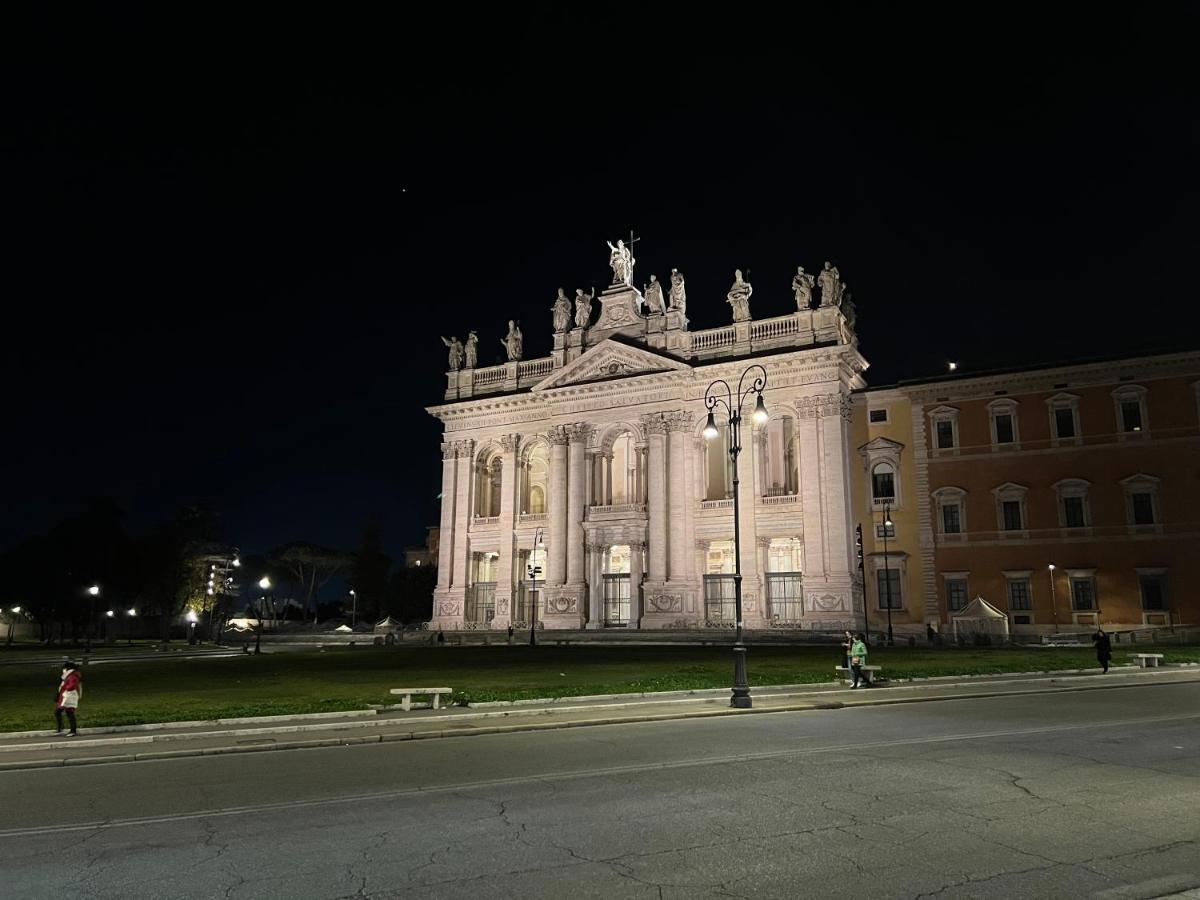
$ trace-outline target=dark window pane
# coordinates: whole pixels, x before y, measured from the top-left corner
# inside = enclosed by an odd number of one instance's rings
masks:
[[[873,495],[875,499],[895,499],[893,472],[889,470],[877,469],[873,474]]]
[[[1092,581],[1088,579],[1071,579],[1071,585],[1073,609],[1078,611],[1083,610],[1092,610],[1094,606],[1094,594]]]
[[[945,534],[956,534],[961,533],[961,514],[960,507],[956,505],[942,506],[943,530]]]
[[[897,569],[877,570],[878,609],[887,609],[889,602],[889,590],[890,592],[890,604],[892,609],[899,609],[903,606],[902,601],[900,577],[900,571]]]
[[[1004,501],[1002,505],[1004,529],[1010,531],[1023,529],[1021,513],[1021,505],[1019,501]]]
[[[1056,437],[1061,438],[1070,438],[1075,436],[1074,418],[1072,410],[1069,407],[1055,410]]]
[[[1162,611],[1166,609],[1163,580],[1161,576],[1142,576],[1140,580],[1143,610]]]
[[[1155,524],[1153,502],[1152,494],[1146,493],[1136,493],[1132,495],[1132,501],[1134,524],[1139,525],[1150,525]]]
[[[954,611],[963,609],[967,603],[967,582],[960,580],[946,581],[947,591],[947,602],[949,610]]]
[[[1141,408],[1139,401],[1123,401],[1121,404],[1122,422],[1122,429],[1127,432],[1140,431],[1142,427]]]
[[[1012,416],[1007,414],[1002,415],[997,415],[995,420],[996,436],[997,443],[1012,443],[1014,440],[1014,432]]]
[[[954,435],[952,422],[943,420],[936,423],[937,449],[945,449],[954,447]]]
[[[882,423],[887,422],[887,410],[880,409],[876,410],[871,410],[869,414],[869,421],[873,423]]]
[[[1073,528],[1084,527],[1085,523],[1084,513],[1083,498],[1079,497],[1067,497],[1063,499],[1065,526]]]
[[[1024,580],[1008,582],[1009,604],[1011,610],[1017,610],[1026,611],[1031,609],[1030,585],[1028,581]]]

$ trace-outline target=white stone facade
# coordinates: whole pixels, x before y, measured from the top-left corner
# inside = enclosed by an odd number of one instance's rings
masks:
[[[865,364],[839,307],[806,308],[786,316],[692,332],[682,309],[643,316],[640,292],[616,283],[597,299],[603,305],[596,325],[557,333],[551,357],[449,372],[445,403],[428,410],[444,423],[440,563],[431,628],[442,630],[528,628],[533,614],[543,629],[605,628],[680,629],[732,627],[733,517],[730,468],[724,437],[704,441],[705,391],[716,378],[735,385],[748,364],[761,364],[767,372],[765,399],[771,420],[762,428],[751,423],[754,396],[746,404],[739,461],[742,592],[746,629],[861,627],[863,602],[855,556],[851,501],[850,392],[862,387]],[[530,581],[530,562],[542,570]],[[534,546],[540,528],[545,547]]]

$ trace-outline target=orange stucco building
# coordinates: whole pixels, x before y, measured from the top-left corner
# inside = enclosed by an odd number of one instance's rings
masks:
[[[855,479],[854,509],[861,523],[864,589],[873,631],[885,629],[889,594],[893,626],[898,633],[950,628],[952,616],[977,595],[1008,615],[1013,634],[1087,630],[1099,623],[1122,628],[1200,622],[1200,378],[1200,353],[1190,352],[948,377],[858,392],[851,431],[863,477]]]

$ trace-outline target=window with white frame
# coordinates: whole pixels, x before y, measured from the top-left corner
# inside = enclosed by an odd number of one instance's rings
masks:
[[[795,495],[798,491],[798,443],[794,420],[788,416],[772,417],[758,432],[761,450],[760,467],[763,496],[776,496]]]
[[[960,445],[958,427],[959,409],[944,406],[936,408],[929,413],[931,428],[933,435],[933,446],[935,450],[943,451],[957,449]]]
[[[1010,613],[1017,613],[1028,612],[1032,610],[1031,580],[1032,570],[1010,570],[1003,573],[1005,577],[1008,606]]]
[[[1122,480],[1121,483],[1125,494],[1127,521],[1130,526],[1137,527],[1157,526],[1161,524],[1159,497],[1160,479],[1143,473],[1139,473]]]
[[[1065,528],[1083,528],[1092,526],[1089,496],[1090,483],[1082,479],[1063,479],[1053,485],[1057,495],[1059,526]]]
[[[877,503],[888,502],[894,503],[896,498],[895,484],[896,470],[891,462],[879,462],[874,465],[871,473],[872,497]]]
[[[1138,576],[1141,605],[1144,612],[1165,612],[1168,608],[1166,588],[1166,576],[1167,570],[1163,568],[1140,568],[1136,569]]]
[[[880,509],[887,505],[898,509],[902,503],[902,486],[899,478],[901,455],[904,448],[903,444],[881,436],[873,439],[858,449],[863,461],[864,469],[869,481],[871,504],[874,509]]]
[[[895,522],[888,523],[876,523],[875,528],[876,538],[881,540],[886,537],[889,541],[896,537]]]
[[[778,624],[803,621],[802,542],[797,538],[773,538],[767,547],[767,573],[765,578],[769,613],[771,621]]]
[[[1094,611],[1098,609],[1095,584],[1095,569],[1067,570],[1070,591],[1072,610],[1078,612]]]
[[[1147,405],[1146,400],[1147,390],[1144,386],[1130,384],[1121,386],[1112,392],[1117,432],[1124,434],[1131,434],[1145,431],[1148,427]]]
[[[1014,449],[1018,445],[1019,435],[1017,412],[1017,402],[1010,399],[993,400],[988,406],[990,423],[992,450]]]
[[[903,608],[903,603],[901,583],[901,573],[898,568],[890,567],[886,569],[881,568],[876,571],[877,591],[877,601],[879,609],[884,610],[890,608],[894,610]]]
[[[1025,532],[1028,528],[1028,522],[1026,504],[1028,489],[1024,486],[1011,483],[1007,483],[991,491],[995,497],[998,530],[1004,533]]]
[[[948,612],[955,612],[965,608],[968,602],[968,572],[947,572],[943,574]]]
[[[966,493],[963,489],[955,487],[943,487],[932,493],[937,509],[937,520],[939,533],[946,535],[954,535],[964,533],[966,529],[965,498]]]
[[[1050,418],[1050,432],[1053,442],[1077,441],[1080,434],[1079,405],[1079,396],[1061,393],[1051,397],[1046,400]]]

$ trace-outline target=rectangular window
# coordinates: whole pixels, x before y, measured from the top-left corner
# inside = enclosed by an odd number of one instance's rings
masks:
[[[886,423],[888,420],[888,413],[886,409],[876,409],[869,412],[869,421],[872,423]]]
[[[946,449],[954,447],[954,433],[953,422],[946,420],[941,420],[936,423],[936,440],[938,449]]]
[[[1002,510],[1004,530],[1009,531],[1017,531],[1022,530],[1023,526],[1021,512],[1021,505],[1019,501],[1014,500],[1010,501],[1003,501],[1002,506]]]
[[[1127,400],[1121,402],[1120,406],[1122,418],[1122,430],[1126,432],[1136,432],[1141,431],[1142,427],[1141,406],[1139,401],[1135,400]]]
[[[1062,439],[1075,437],[1074,415],[1072,408],[1060,408],[1055,410],[1055,415],[1056,437]]]
[[[1166,611],[1166,607],[1164,577],[1160,575],[1149,576],[1143,575],[1139,580],[1143,611]]]
[[[967,583],[964,579],[946,580],[947,604],[949,611],[955,611],[962,610],[967,604]]]
[[[801,622],[804,618],[802,578],[796,574],[768,574],[766,580],[768,607],[771,620],[776,623]]]
[[[1134,493],[1131,498],[1132,502],[1133,520],[1135,525],[1155,525],[1153,497],[1150,493]]]
[[[900,571],[896,569],[881,569],[877,571],[878,608],[885,610],[889,608],[889,596],[891,609],[903,609],[901,590]]]
[[[1001,444],[1014,443],[1014,430],[1012,416],[1009,414],[1000,414],[995,417],[996,443]]]
[[[1084,506],[1082,497],[1064,497],[1063,504],[1064,520],[1066,527],[1073,528],[1080,528],[1085,526]]]
[[[1094,586],[1091,578],[1074,578],[1070,580],[1073,609],[1077,611],[1092,611],[1095,607]]]
[[[704,575],[706,623],[713,627],[722,627],[736,624],[736,608],[734,579],[732,575]]]
[[[876,524],[875,529],[877,539],[882,539],[886,536],[890,540],[895,538],[896,534],[894,521],[891,525]]]
[[[946,534],[957,534],[961,533],[961,511],[959,505],[946,505],[942,507],[942,516],[943,532]]]
[[[1031,602],[1030,581],[1022,579],[1008,581],[1008,599],[1010,611],[1031,611]]]

